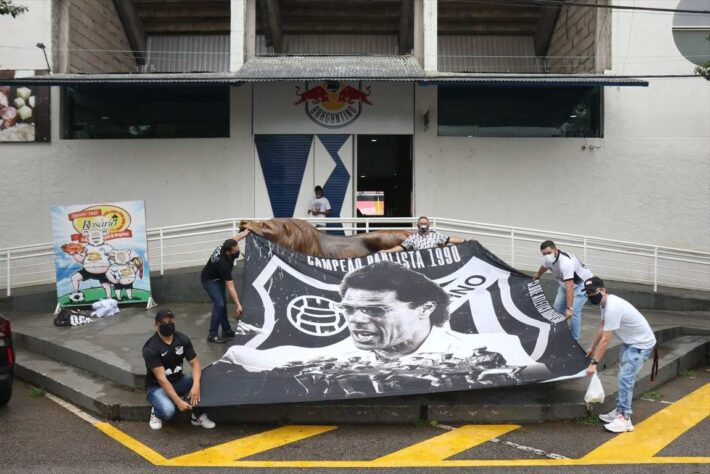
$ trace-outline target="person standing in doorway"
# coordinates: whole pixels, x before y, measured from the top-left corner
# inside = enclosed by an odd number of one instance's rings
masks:
[[[570,323],[571,336],[576,340],[580,338],[582,315],[582,309],[587,299],[584,290],[584,281],[594,275],[574,254],[564,252],[556,247],[555,242],[547,240],[540,245],[543,261],[538,271],[534,273],[533,278],[538,278],[547,271],[550,270],[555,278],[560,282],[553,307],[558,313],[563,314]]]
[[[226,296],[227,292],[236,306],[235,318],[239,320],[242,313],[242,307],[233,281],[232,272],[234,264],[240,253],[238,243],[250,233],[248,229],[236,235],[233,239],[226,239],[222,245],[215,248],[201,272],[201,282],[203,287],[208,294],[212,302],[211,321],[207,341],[213,343],[226,343],[226,338],[231,338],[236,335],[229,322],[227,312],[227,300]],[[218,333],[221,325],[222,335],[221,338]]]
[[[319,185],[314,188],[315,196],[311,200],[310,206],[307,214],[317,217],[328,217],[331,213],[331,206],[328,199],[324,196],[322,187]]]

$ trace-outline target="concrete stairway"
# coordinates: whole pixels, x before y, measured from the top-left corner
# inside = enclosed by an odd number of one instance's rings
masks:
[[[498,423],[503,422],[537,422],[582,417],[587,413],[583,398],[589,380],[584,378],[571,381],[515,387],[412,396],[289,404],[224,407],[210,411],[214,420],[224,422],[366,423],[405,423],[425,419],[451,423],[462,422]],[[18,376],[59,396],[98,416],[113,420],[148,420],[150,409],[142,390],[145,368],[119,357],[109,357],[100,351],[84,350],[56,337],[48,337],[49,332],[32,331],[32,324],[16,324],[17,368]],[[675,377],[682,371],[708,362],[710,343],[710,330],[704,330],[694,319],[688,327],[679,324],[659,326],[655,331],[659,342],[660,368],[656,386]],[[614,404],[618,363],[618,346],[609,349],[599,373],[608,398],[598,410],[610,410]],[[636,386],[636,396],[650,389],[650,363],[646,363]],[[216,358],[218,353],[204,342],[193,339],[198,353]],[[69,328],[74,331],[83,328]]]

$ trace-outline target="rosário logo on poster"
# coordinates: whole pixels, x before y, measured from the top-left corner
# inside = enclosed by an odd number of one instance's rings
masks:
[[[85,234],[93,230],[98,230],[106,232],[105,240],[109,240],[119,238],[129,238],[133,235],[129,229],[131,222],[131,216],[127,211],[119,207],[110,205],[95,205],[76,212],[71,213],[67,216],[77,233],[70,237],[74,241],[86,242]]]

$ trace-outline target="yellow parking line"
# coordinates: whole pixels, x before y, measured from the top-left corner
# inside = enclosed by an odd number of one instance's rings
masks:
[[[652,464],[710,464],[710,457],[654,457],[662,449],[688,430],[710,415],[710,383],[697,390],[638,424],[634,432],[620,434],[580,459],[447,460],[447,458],[516,429],[520,425],[466,425],[454,430],[373,460],[282,460],[276,461],[262,460],[248,461],[240,459],[281,446],[337,429],[335,426],[288,426],[249,436],[175,458],[168,459],[108,423],[95,423],[98,429],[155,465],[164,466],[216,466],[250,468],[328,468],[437,467],[441,468],[484,467],[511,467]]]
[[[223,465],[230,462],[307,438],[337,429],[337,426],[286,426],[238,439],[212,447],[174,458],[169,460],[170,465],[191,466],[208,466]]]
[[[167,465],[167,459],[155,451],[108,423],[100,422],[93,425],[108,436],[122,444],[129,449],[135,452],[150,462],[155,465]]]
[[[440,461],[514,430],[520,428],[520,425],[464,425],[464,426],[376,459],[372,463],[379,464],[418,462]]]
[[[587,460],[618,460],[622,459],[637,460],[652,458],[659,452],[677,438],[710,415],[710,382],[695,391],[636,425],[633,432],[622,433],[589,453],[582,459]]]

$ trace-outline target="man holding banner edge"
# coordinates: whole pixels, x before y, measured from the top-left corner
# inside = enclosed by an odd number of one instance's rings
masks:
[[[201,282],[203,287],[208,294],[212,302],[211,321],[207,341],[213,343],[226,343],[226,338],[233,338],[236,334],[229,324],[227,313],[227,303],[226,296],[227,292],[236,306],[235,318],[239,321],[242,313],[242,307],[233,281],[232,272],[234,264],[240,253],[238,242],[251,233],[248,229],[236,235],[233,239],[226,239],[222,245],[215,248],[201,272]],[[217,334],[221,325],[222,337]]]

